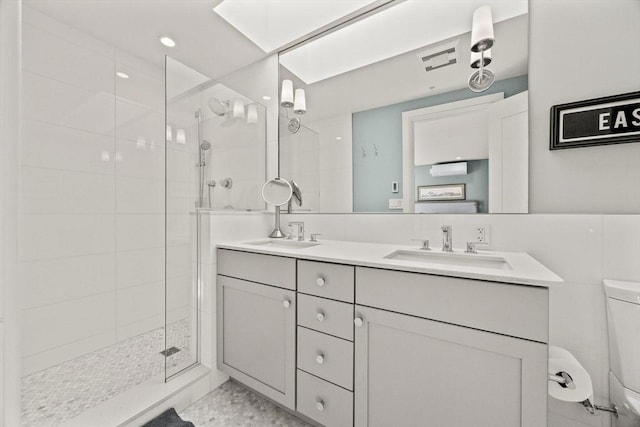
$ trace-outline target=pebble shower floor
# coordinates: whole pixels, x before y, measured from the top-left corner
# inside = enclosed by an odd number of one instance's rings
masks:
[[[165,357],[160,354],[165,344],[164,328],[159,328],[144,334],[125,340],[114,345],[26,376],[22,379],[22,425],[32,427],[53,426],[72,418],[163,372],[165,368]],[[168,367],[173,367],[187,362],[191,357],[188,348],[190,340],[190,329],[188,320],[182,320],[168,325],[168,342],[183,350],[168,357]]]

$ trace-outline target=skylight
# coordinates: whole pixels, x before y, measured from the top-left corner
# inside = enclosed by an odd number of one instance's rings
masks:
[[[271,52],[363,8],[377,0],[258,0],[224,0],[218,5],[214,7],[213,11],[222,17],[259,47],[266,52]]]

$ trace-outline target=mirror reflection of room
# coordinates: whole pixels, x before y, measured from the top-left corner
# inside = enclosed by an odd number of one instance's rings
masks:
[[[480,91],[473,90],[470,77],[479,64],[478,53],[471,52],[473,15],[475,7],[437,15],[441,23],[429,23],[433,16],[417,2],[399,2],[385,11],[350,25],[348,38],[340,39],[341,28],[280,54],[280,82],[291,81],[295,92],[304,91],[306,112],[297,115],[294,108],[280,107],[280,176],[298,181],[306,195],[305,206],[294,208],[296,212],[342,213],[357,212],[418,213],[469,213],[528,212],[528,114],[527,110],[528,72],[528,5],[526,1],[491,4],[495,45],[483,55],[484,70],[496,76],[491,86]],[[423,124],[410,122],[407,129],[404,116],[426,115],[428,107],[438,110],[487,95],[499,96],[509,105],[500,105],[494,99],[482,118],[470,119],[466,116],[440,111],[441,115],[451,115],[437,132],[437,141],[425,142],[426,132],[417,132],[422,142],[407,141],[415,126],[422,128]],[[467,190],[464,200],[418,200],[419,187],[441,184],[465,184]],[[466,174],[435,176],[429,172],[434,164],[436,170],[446,168],[445,163],[466,163]],[[505,131],[517,127],[518,150],[494,138],[502,132],[495,126],[503,126]],[[450,152],[449,157],[435,154],[414,160],[413,147],[425,145]],[[386,13],[394,13],[407,29],[405,40],[393,40],[394,32]],[[515,106],[505,101],[519,93],[521,100]],[[456,144],[466,147],[472,154],[453,151]],[[300,127],[292,132],[289,125],[294,119]],[[379,33],[390,37],[384,42],[377,39]],[[521,172],[514,178],[511,174]]]

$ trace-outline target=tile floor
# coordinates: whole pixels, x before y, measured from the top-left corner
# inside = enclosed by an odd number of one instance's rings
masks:
[[[228,381],[178,414],[185,420],[191,421],[196,427],[235,427],[239,426],[248,427],[284,426],[291,427],[313,427],[308,423],[299,419],[280,408],[263,397],[232,381]]]
[[[121,342],[111,346],[24,377],[22,383],[22,425],[31,427],[54,426],[65,420],[71,419],[83,412],[163,372],[165,368],[165,357],[160,354],[165,345],[164,327],[149,332]],[[182,350],[167,358],[167,367],[172,368],[182,365],[187,366],[191,361],[191,355],[188,349],[190,341],[190,323],[186,319],[169,325],[167,337],[168,347],[175,346]]]

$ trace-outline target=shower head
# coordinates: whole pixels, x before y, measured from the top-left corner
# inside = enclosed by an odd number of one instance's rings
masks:
[[[207,102],[209,108],[212,112],[214,114],[221,117],[225,116],[228,112],[229,101],[224,101],[226,102],[221,101],[214,97],[210,97]]]
[[[210,149],[212,145],[211,144],[210,142],[206,140],[202,140],[201,144],[200,145],[200,150],[205,151]]]

